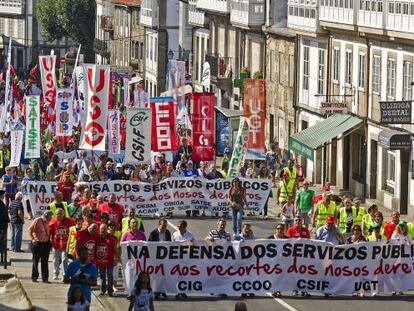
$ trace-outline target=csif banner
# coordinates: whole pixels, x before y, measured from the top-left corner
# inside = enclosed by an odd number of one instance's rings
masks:
[[[259,79],[244,79],[243,105],[244,109],[244,117],[249,120],[249,135],[245,158],[254,160],[263,159],[265,158],[264,154],[265,138],[266,98],[265,90],[266,92],[265,80]]]
[[[150,103],[152,111],[152,127],[151,150],[154,152],[162,152],[176,150],[177,148],[176,143],[175,126],[175,122],[174,103],[172,102],[170,97],[163,98],[162,96],[158,98],[152,98]]]
[[[98,193],[106,198],[112,193],[116,194],[117,202],[127,207],[134,207],[138,215],[147,216],[151,216],[157,213],[162,213],[171,212],[184,214],[185,211],[195,210],[208,211],[212,213],[221,212],[231,212],[230,202],[226,199],[231,186],[232,179],[221,179],[209,180],[201,178],[197,178],[181,177],[182,178],[167,178],[155,184],[139,182],[123,181],[119,180],[113,181],[91,182],[88,185],[92,192]],[[28,188],[29,198],[34,216],[40,216],[45,211],[53,200],[53,194],[57,187],[57,182],[40,181],[29,184]],[[247,211],[258,213],[262,211],[270,192],[270,184],[268,180],[256,179],[242,179],[242,185],[246,190],[248,205]]]
[[[322,294],[349,295],[360,291],[378,293],[405,291],[414,289],[414,267],[412,261],[414,254],[414,244],[401,244],[397,241],[366,242],[337,246],[326,242],[302,239],[263,240],[235,241],[229,242],[221,240],[213,242],[199,240],[191,242],[154,242],[130,241],[121,243],[123,268],[127,293],[133,293],[135,282],[140,272],[145,271],[150,274],[152,290],[156,292],[174,293],[223,294],[239,295],[246,292],[266,295],[268,292],[283,291],[302,291]]]
[[[69,88],[63,89],[57,89],[56,98],[56,136],[72,136],[72,130],[74,121],[73,120],[73,90]]]
[[[132,164],[142,162],[150,162],[151,158],[151,124],[152,120],[151,117],[151,108],[132,108],[127,110],[126,136],[125,151],[125,162]]]
[[[195,161],[210,161],[214,160],[214,146],[213,148],[214,140],[214,93],[192,93],[193,103],[193,146],[192,159]]]
[[[105,151],[105,149],[108,108],[108,103],[110,83],[110,66],[106,65],[84,64],[84,74],[86,75],[85,90],[86,114],[80,142],[79,149],[96,150]]]
[[[43,99],[45,104],[48,108],[48,112],[47,114],[51,119],[55,112],[55,106],[56,94],[57,82],[55,73],[56,69],[56,55],[46,55],[44,56],[39,56],[40,71],[41,77],[41,82],[43,94]]]
[[[25,138],[25,151],[24,155],[25,159],[36,158],[40,158],[40,151],[41,147],[40,132],[41,131],[40,124],[40,96],[26,96],[25,99],[26,119]]]
[[[120,111],[118,110],[109,110],[108,117],[108,143],[109,155],[115,155],[120,153],[121,148],[120,127]]]

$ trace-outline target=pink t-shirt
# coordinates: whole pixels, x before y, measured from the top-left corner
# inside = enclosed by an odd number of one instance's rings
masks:
[[[145,233],[139,230],[134,232],[128,231],[123,234],[121,238],[121,242],[134,240],[139,241],[146,241],[146,238]]]

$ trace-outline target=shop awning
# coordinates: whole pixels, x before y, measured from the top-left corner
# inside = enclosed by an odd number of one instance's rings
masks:
[[[228,118],[236,117],[240,117],[243,116],[243,111],[239,110],[232,110],[227,108],[219,107],[215,107],[215,109],[216,109],[222,113]]]
[[[390,150],[410,149],[412,147],[412,143],[411,136],[410,134],[394,130],[384,130],[382,131],[381,131],[378,137],[378,145],[389,150]]]
[[[336,114],[322,121],[317,124],[302,131],[294,134],[289,137],[289,147],[290,151],[295,152],[313,161],[314,159],[314,150],[315,150],[332,139],[363,123],[361,119],[345,114]]]

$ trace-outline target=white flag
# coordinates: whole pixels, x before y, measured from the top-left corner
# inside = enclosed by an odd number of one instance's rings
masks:
[[[108,143],[109,155],[115,155],[120,153],[120,140],[121,142],[120,133],[120,114],[119,110],[109,110],[108,119]]]
[[[144,162],[150,161],[151,157],[151,131],[152,127],[151,112],[151,108],[132,108],[127,111],[126,133],[125,152],[125,162],[133,164],[133,163]]]
[[[10,163],[9,166],[14,167],[16,167],[20,165],[20,161],[22,152],[23,139],[24,135],[24,131],[22,130],[12,130],[10,133],[11,153]]]
[[[74,121],[73,120],[73,91],[69,87],[65,89],[57,89],[56,102],[56,136],[72,136],[72,130]]]

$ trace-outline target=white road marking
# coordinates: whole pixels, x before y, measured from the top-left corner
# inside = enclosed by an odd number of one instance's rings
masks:
[[[288,310],[291,311],[298,311],[297,309],[290,305],[286,302],[283,300],[279,298],[274,298],[271,293],[267,293],[268,297],[269,295],[270,297]]]

